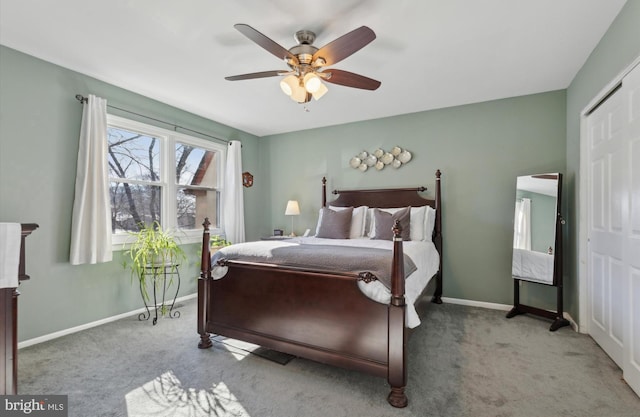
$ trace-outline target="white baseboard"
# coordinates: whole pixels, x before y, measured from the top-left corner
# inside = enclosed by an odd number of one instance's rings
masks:
[[[18,349],[30,346],[64,336],[101,325],[111,322],[134,315],[142,313],[146,311],[145,307],[136,310],[109,317],[103,319],[67,329],[41,336],[18,343]],[[176,303],[192,299],[197,297],[197,293],[193,293],[176,299]]]
[[[571,315],[570,315],[566,312],[563,313],[564,318],[568,320],[572,329],[577,332],[580,332],[579,326],[572,317]]]
[[[512,309],[513,305],[509,305],[470,300],[446,297],[442,297],[442,301],[446,303],[456,304],[477,307],[492,309],[497,310],[508,311]],[[575,321],[567,312],[563,312],[563,317],[569,321],[571,327],[574,331],[579,332],[579,326]]]
[[[479,307],[497,310],[509,311],[513,306],[509,305],[494,303],[478,301],[463,299],[444,297],[442,297],[442,301],[446,303],[456,304],[468,306]]]

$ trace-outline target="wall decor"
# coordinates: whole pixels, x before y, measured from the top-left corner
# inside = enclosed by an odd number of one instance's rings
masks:
[[[250,187],[253,185],[254,179],[253,175],[248,172],[243,172],[242,176],[243,184],[244,187]]]
[[[386,151],[380,148],[375,149],[372,153],[364,150],[353,157],[349,160],[349,166],[360,171],[365,172],[370,168],[373,167],[379,172],[389,165],[394,168],[397,169],[408,163],[412,158],[411,152],[398,146],[394,146],[390,151]]]

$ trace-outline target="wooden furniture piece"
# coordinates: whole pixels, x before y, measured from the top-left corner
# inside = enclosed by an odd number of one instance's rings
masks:
[[[554,190],[556,199],[555,204],[555,212],[550,212],[554,223],[554,235],[553,239],[555,250],[550,247],[548,251],[553,252],[553,270],[550,282],[540,282],[524,277],[513,276],[514,294],[514,307],[507,313],[506,318],[510,318],[527,313],[532,314],[552,320],[549,330],[555,331],[562,327],[570,325],[569,321],[563,317],[563,251],[562,226],[565,222],[561,214],[562,173],[552,173],[529,176],[536,179],[555,182],[551,185]],[[521,281],[525,281],[543,285],[549,285],[555,287],[557,291],[556,298],[556,311],[551,311],[520,303],[520,285]]]
[[[205,220],[203,237],[201,277],[198,282],[198,332],[200,336],[199,348],[212,347],[210,333],[250,342],[268,348],[332,365],[365,372],[386,378],[392,388],[387,400],[393,407],[405,407],[408,401],[404,391],[407,380],[407,339],[410,333],[405,324],[405,290],[402,240],[396,227],[395,232],[390,304],[383,304],[369,299],[358,288],[357,281],[367,279],[356,274],[338,271],[329,273],[310,269],[237,261],[225,261],[228,270],[223,279],[213,280],[209,247],[209,223]],[[331,204],[341,206],[366,206],[384,208],[431,205],[437,211],[433,239],[440,256],[439,270],[419,299],[424,302],[426,294],[433,294],[432,302],[441,303],[442,285],[442,251],[440,170],[436,174],[436,190],[434,200],[423,199],[418,193],[427,189],[418,188],[334,191],[338,196]],[[323,179],[323,202],[326,207],[326,180]]]
[[[0,359],[1,363],[0,376],[0,394],[5,395],[13,395],[17,394],[17,362],[17,299],[19,292],[17,288],[2,288],[0,291],[0,312],[3,316],[0,320]],[[19,281],[29,280],[30,278],[25,271],[25,238],[32,233],[35,229],[39,227],[37,224],[22,224],[19,271]]]

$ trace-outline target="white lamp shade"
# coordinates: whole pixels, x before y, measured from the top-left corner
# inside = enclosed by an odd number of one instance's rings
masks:
[[[304,84],[305,88],[308,92],[313,94],[313,93],[317,92],[322,84],[320,79],[316,74],[309,72],[311,73],[307,73],[304,77]]]
[[[312,93],[313,98],[317,101],[318,100],[328,91],[328,89],[325,85],[324,83],[320,83],[320,86],[317,91]]]
[[[307,94],[308,94],[306,90],[303,86],[299,85],[297,85],[293,90],[292,92],[291,99],[299,103],[303,103],[307,101]]]
[[[299,82],[297,77],[293,75],[290,75],[281,80],[280,85],[280,86],[282,90],[286,95],[291,96],[293,93],[295,89],[299,87]]]
[[[285,214],[286,215],[300,215],[300,210],[298,202],[295,200],[289,200],[286,207]]]

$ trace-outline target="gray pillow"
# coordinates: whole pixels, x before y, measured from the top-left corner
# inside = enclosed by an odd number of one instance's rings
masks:
[[[375,235],[374,240],[393,240],[393,233],[392,229],[396,219],[399,220],[402,229],[401,234],[402,240],[406,241],[410,240],[410,213],[411,207],[406,207],[405,209],[399,210],[392,214],[382,211],[374,207]]]
[[[322,210],[321,222],[316,237],[320,238],[341,239],[349,239],[351,226],[353,207],[351,207],[338,211],[334,211],[324,207]]]

